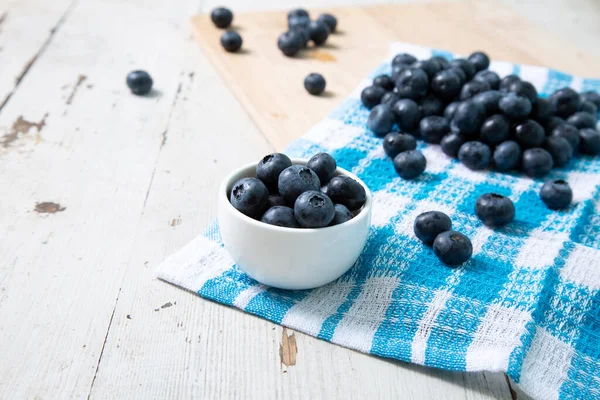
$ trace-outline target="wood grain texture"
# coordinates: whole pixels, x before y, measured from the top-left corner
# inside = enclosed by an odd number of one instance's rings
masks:
[[[200,15],[191,20],[196,37],[227,83],[261,130],[277,149],[282,149],[327,115],[387,53],[389,42],[396,40],[449,50],[461,54],[468,54],[474,50],[483,49],[494,59],[538,65],[543,65],[582,75],[598,76],[600,61],[597,57],[584,53],[519,16],[513,10],[493,2],[464,2],[452,3],[401,4],[339,8],[331,10],[339,19],[340,34],[331,35],[326,45],[320,48],[310,48],[293,58],[285,57],[276,47],[277,36],[286,29],[286,11],[236,14],[235,27],[239,28],[244,39],[244,51],[238,54],[227,53],[220,47],[219,38],[222,31],[214,27],[207,15]],[[327,90],[323,96],[310,96],[302,86],[303,78],[311,72],[321,72],[327,80]]]

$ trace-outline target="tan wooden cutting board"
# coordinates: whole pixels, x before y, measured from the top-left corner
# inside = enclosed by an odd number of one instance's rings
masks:
[[[243,52],[227,53],[221,48],[219,38],[223,32],[212,24],[208,15],[199,15],[192,19],[195,37],[240,102],[276,149],[280,150],[330,113],[340,100],[352,91],[364,76],[379,64],[388,52],[390,41],[404,41],[464,54],[483,49],[494,59],[546,66],[589,77],[597,77],[600,70],[600,60],[594,56],[581,52],[575,47],[519,16],[509,8],[490,2],[463,2],[351,7],[323,10],[309,10],[314,17],[326,10],[337,16],[339,32],[332,34],[324,46],[306,49],[294,58],[285,57],[276,46],[277,38],[287,27],[286,11],[235,14],[234,27],[243,37]],[[310,96],[303,87],[303,77],[312,72],[320,72],[327,80],[327,91],[321,96]]]

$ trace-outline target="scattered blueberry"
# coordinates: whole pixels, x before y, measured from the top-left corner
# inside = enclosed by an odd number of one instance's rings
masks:
[[[547,99],[538,97],[536,101],[532,106],[532,110],[530,116],[533,119],[545,126],[549,122],[552,115],[552,111],[550,103]]]
[[[315,45],[319,46],[325,43],[330,33],[328,25],[323,22],[317,21],[311,21],[308,28],[310,38],[315,44]]]
[[[472,80],[464,84],[460,92],[460,100],[466,100],[478,94],[491,90],[490,85],[483,81]]]
[[[451,61],[449,65],[454,66],[461,68],[464,72],[466,76],[467,80],[471,80],[477,71],[474,64],[470,61],[463,59],[459,58]]]
[[[292,165],[292,162],[287,155],[280,153],[273,153],[262,158],[257,165],[256,170],[256,177],[264,183],[271,192],[276,192],[278,185],[278,179],[281,172]]]
[[[515,136],[517,140],[522,147],[527,148],[533,147],[537,147],[541,146],[544,142],[545,138],[545,133],[544,129],[540,124],[533,120],[526,120],[522,122],[515,126]]]
[[[485,110],[488,115],[494,114],[499,112],[499,103],[500,99],[504,96],[502,92],[495,90],[491,90],[479,93],[472,97],[471,101],[475,103],[479,104],[484,107]]]
[[[553,167],[554,163],[551,154],[547,150],[540,148],[532,148],[524,151],[522,157],[522,169],[529,177],[538,178],[547,175]]]
[[[282,197],[278,195],[270,195],[268,199],[269,204],[269,208],[277,206],[285,206],[285,203]]]
[[[293,16],[288,19],[288,28],[291,30],[308,30],[308,27],[310,23],[310,18],[305,16]]]
[[[457,108],[460,103],[459,101],[454,101],[447,105],[444,111],[444,117],[450,121],[453,119],[455,113]]]
[[[522,152],[521,148],[517,142],[513,141],[505,141],[497,146],[494,151],[493,158],[494,168],[499,171],[508,171],[517,168],[522,156]]]
[[[278,189],[280,194],[288,205],[293,205],[299,195],[304,192],[314,190],[319,190],[321,186],[319,179],[315,172],[305,166],[297,165],[292,165],[281,172],[278,178]]]
[[[537,95],[537,91],[533,85],[530,82],[518,80],[520,81],[515,81],[510,84],[508,88],[508,91],[524,97],[528,99],[532,105],[536,103],[538,97]]]
[[[423,69],[406,69],[397,77],[396,85],[398,94],[403,98],[407,98],[415,100],[422,98],[427,94],[429,87],[429,80],[427,75]]]
[[[262,181],[256,178],[242,178],[234,183],[230,193],[230,201],[234,208],[246,215],[252,218],[260,218],[268,206],[269,191]]]
[[[328,27],[331,33],[333,33],[336,31],[337,23],[337,18],[334,16],[330,14],[326,13],[320,15],[316,20],[326,24]]]
[[[593,103],[594,103],[598,110],[599,108],[600,110],[600,93],[599,93],[595,91],[588,91],[581,93],[582,100],[589,101]]]
[[[335,204],[334,209],[334,217],[331,223],[330,222],[330,226],[338,225],[348,221],[352,219],[353,218],[353,214],[349,211],[347,207],[341,204]]]
[[[488,56],[484,52],[478,51],[473,53],[468,57],[468,61],[470,61],[475,67],[476,71],[488,70],[487,69],[490,64],[490,60]]]
[[[600,132],[594,129],[588,128],[584,128],[579,131],[580,144],[579,145],[579,151],[584,154],[593,155],[600,154]]]
[[[294,17],[301,17],[310,18],[308,11],[304,9],[299,9],[294,9],[290,11],[289,11],[287,16],[288,20]]]
[[[386,90],[379,86],[369,86],[362,90],[361,95],[361,100],[363,104],[369,109],[371,109],[375,106],[381,103],[382,97],[386,94]]]
[[[530,113],[532,109],[531,102],[527,98],[523,97],[511,92],[506,95],[499,100],[499,109],[510,119],[514,121],[518,121],[526,118]]]
[[[397,154],[393,161],[394,167],[399,176],[405,179],[412,179],[417,177],[423,173],[426,167],[426,159],[422,153],[418,150],[410,150]]]
[[[400,53],[402,54],[398,54],[393,58],[392,62],[392,66],[402,65],[403,66],[409,66],[417,62],[417,59],[413,56],[409,54],[405,53]]]
[[[262,216],[261,221],[268,224],[284,227],[295,228],[300,228],[300,226],[296,220],[294,216],[294,211],[292,208],[284,206],[275,206],[268,209]]]
[[[435,74],[432,79],[431,84],[431,90],[437,95],[445,99],[449,99],[453,98],[460,93],[461,89],[462,83],[461,79],[459,75],[455,70],[449,69],[445,69]]]
[[[492,227],[502,226],[511,222],[515,216],[515,208],[513,202],[508,197],[495,193],[488,193],[480,196],[477,200],[475,206],[475,212],[479,219],[487,226]]]
[[[497,145],[505,141],[510,136],[510,122],[504,115],[496,114],[487,118],[483,123],[480,130],[480,140],[485,143],[491,146]]]
[[[433,250],[437,257],[444,263],[450,266],[460,265],[469,260],[472,254],[473,250],[471,242],[465,235],[459,232],[450,230],[440,233],[435,239],[433,243]]]
[[[152,88],[153,81],[150,75],[145,71],[140,70],[136,70],[131,72],[127,75],[126,82],[131,92],[137,95],[144,95],[150,92]]]
[[[310,73],[304,80],[304,87],[310,94],[314,95],[318,95],[324,92],[326,86],[326,82],[324,78],[321,74],[315,73]]]
[[[416,237],[424,243],[428,245],[433,244],[434,240],[440,233],[451,230],[452,226],[452,223],[449,217],[444,213],[437,211],[429,211],[420,214],[415,219],[413,228]]]
[[[565,138],[569,143],[574,151],[579,150],[580,141],[579,130],[574,126],[570,124],[566,123],[562,123],[557,125],[552,129],[550,131],[552,136],[557,136]]]
[[[289,57],[295,56],[304,46],[304,39],[302,36],[302,34],[296,31],[289,31],[284,33],[279,36],[277,44],[279,49],[281,50],[283,54]]]
[[[559,136],[551,136],[546,139],[545,148],[551,155],[555,166],[560,167],[565,165],[570,159],[573,155],[573,149],[572,147],[566,138]]]
[[[231,52],[236,52],[241,48],[242,44],[242,38],[237,32],[229,30],[223,33],[220,40],[222,46],[226,51]]]
[[[342,204],[352,211],[354,211],[362,207],[366,200],[366,192],[363,186],[353,179],[347,176],[342,175],[338,176],[334,176],[326,186],[326,194],[336,203]]]
[[[215,26],[219,28],[226,28],[230,26],[232,22],[233,18],[233,13],[228,9],[223,7],[219,7],[214,9],[211,13],[211,19]]]
[[[452,129],[458,133],[465,135],[470,135],[478,133],[486,115],[485,109],[480,104],[470,101],[464,101],[459,104],[452,119]]]
[[[596,115],[594,115],[584,112],[579,111],[571,115],[567,120],[567,122],[580,129],[589,128],[593,129],[596,127],[597,123]]]
[[[420,122],[419,129],[421,136],[426,142],[431,143],[439,143],[444,136],[450,132],[450,128],[448,120],[441,116],[434,115],[423,118]]]
[[[458,154],[459,160],[468,168],[472,170],[481,170],[486,168],[489,166],[491,159],[491,151],[489,146],[479,141],[471,141],[463,144],[460,148]]]
[[[507,92],[511,84],[517,81],[520,81],[520,77],[516,75],[508,75],[501,79],[500,82],[499,86],[499,90],[506,92]]]
[[[383,147],[385,152],[390,158],[394,158],[398,154],[405,151],[412,150],[416,149],[416,139],[411,135],[402,133],[394,132],[389,132],[384,138],[383,143]]]
[[[540,191],[540,197],[547,207],[553,210],[558,210],[567,208],[571,204],[573,196],[572,190],[567,182],[563,180],[547,181],[542,187]]]
[[[330,224],[334,217],[335,212],[333,203],[329,197],[319,191],[306,191],[299,195],[294,204],[294,214],[295,218],[302,227],[309,228],[319,228],[328,226]]]
[[[429,94],[424,98],[419,101],[419,107],[422,117],[437,115],[442,115],[444,111],[445,105],[439,97]]]
[[[399,95],[392,91],[387,91],[381,99],[381,103],[390,107],[396,102],[400,99]]]
[[[439,63],[438,64],[435,60],[427,59],[429,60],[424,60],[418,61],[411,66],[412,68],[421,69],[425,71],[429,79],[430,78],[431,79],[435,74],[441,70],[441,67]]]
[[[410,99],[401,99],[394,104],[391,109],[394,115],[397,124],[400,129],[405,132],[412,132],[417,129],[419,122],[421,118],[420,109],[417,103]]]
[[[307,163],[307,167],[314,171],[319,178],[321,186],[329,182],[334,175],[337,168],[336,160],[330,155],[326,153],[318,153],[309,159]]]
[[[500,78],[497,73],[487,69],[477,72],[473,78],[473,80],[485,82],[489,85],[492,90],[498,90],[500,86]]]
[[[390,91],[394,89],[395,88],[395,84],[393,79],[388,75],[383,74],[374,78],[373,82],[373,86],[379,86],[386,90],[386,91]]]
[[[374,107],[371,111],[368,118],[367,124],[370,130],[374,132],[376,136],[383,136],[391,131],[395,121],[395,116],[390,107],[386,105],[381,104]]]
[[[579,111],[581,111],[586,112],[593,115],[597,115],[598,111],[598,107],[592,102],[588,100],[584,100],[581,104]]]
[[[458,157],[459,150],[466,140],[463,136],[457,133],[453,132],[448,134],[443,137],[440,143],[442,151],[447,155],[454,158]]]
[[[578,111],[582,101],[581,98],[577,92],[570,88],[562,88],[553,93],[549,98],[550,103],[554,114],[561,117],[566,118]]]

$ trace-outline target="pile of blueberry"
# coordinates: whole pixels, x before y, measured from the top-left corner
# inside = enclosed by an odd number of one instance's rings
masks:
[[[360,210],[366,200],[366,192],[363,186],[350,177],[342,175],[334,176],[337,166],[336,162],[328,153],[319,153],[312,157],[305,166],[299,165],[292,165],[292,161],[285,154],[276,153],[265,156],[256,166],[256,178],[243,178],[234,183],[229,198],[234,208],[246,215],[268,224],[292,228],[319,228],[341,224],[353,218]]]
[[[315,46],[321,46],[326,42],[330,34],[335,32],[337,25],[337,20],[335,16],[326,13],[322,14],[315,20],[311,21],[308,11],[304,9],[294,9],[287,14],[288,30],[280,35],[277,42],[278,47],[284,55],[292,57],[308,46],[309,41],[313,42]]]
[[[243,41],[241,35],[233,30],[229,29],[223,33],[220,40],[222,47],[229,52],[237,52],[241,48]],[[211,19],[215,26],[221,29],[226,29],[230,27],[233,20],[233,15],[232,11],[224,7],[217,7],[211,13]]]
[[[394,165],[399,175],[408,179],[418,176],[425,168],[425,158],[416,149],[415,138],[440,145],[445,154],[458,159],[471,170],[480,170],[492,167],[498,171],[520,170],[531,177],[541,177],[549,173],[552,168],[564,166],[575,153],[594,155],[600,154],[600,132],[596,130],[597,114],[600,107],[600,95],[595,92],[578,93],[569,88],[559,89],[546,99],[538,96],[535,86],[513,74],[502,78],[489,69],[490,58],[483,52],[475,52],[466,59],[447,60],[438,56],[419,61],[411,54],[399,54],[392,60],[392,75],[379,75],[361,94],[362,103],[371,110],[367,125],[378,136],[384,137],[384,148],[387,154],[394,159]]]

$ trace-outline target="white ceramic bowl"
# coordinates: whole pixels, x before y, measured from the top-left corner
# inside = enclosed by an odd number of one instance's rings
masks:
[[[255,177],[256,163],[252,163],[232,172],[221,184],[218,196],[219,211],[218,218],[223,243],[237,265],[246,273],[257,281],[276,288],[297,290],[314,288],[328,283],[338,278],[351,268],[359,256],[365,244],[370,225],[372,200],[370,191],[364,183],[353,174],[341,168],[337,168],[336,175],[346,175],[354,179],[364,187],[366,192],[366,201],[359,213],[351,220],[339,225],[316,229],[300,229],[281,227],[260,222],[241,213],[232,206],[228,197],[233,184],[238,180],[245,177]],[[293,164],[306,165],[307,160],[293,159]]]

